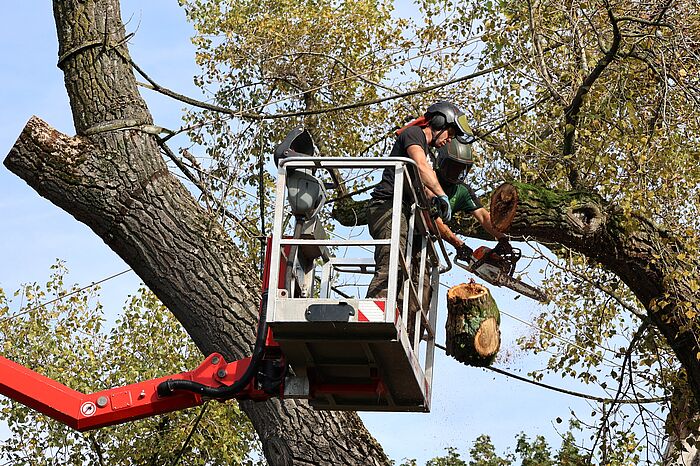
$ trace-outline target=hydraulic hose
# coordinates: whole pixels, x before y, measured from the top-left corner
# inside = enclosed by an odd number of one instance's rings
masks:
[[[157,388],[157,392],[159,396],[164,397],[171,395],[177,390],[184,390],[194,392],[206,397],[218,399],[222,399],[231,398],[242,391],[250,382],[257,372],[261,362],[265,347],[265,341],[268,327],[266,317],[268,294],[266,289],[262,295],[260,312],[256,340],[252,356],[250,362],[243,375],[231,385],[215,388],[196,382],[188,380],[177,379],[170,379],[159,384]]]

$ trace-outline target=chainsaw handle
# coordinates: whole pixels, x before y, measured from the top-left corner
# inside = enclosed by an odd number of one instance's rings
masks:
[[[504,236],[498,242],[496,246],[485,254],[483,258],[482,263],[487,260],[487,257],[491,256],[495,256],[509,264],[508,274],[511,276],[514,274],[517,262],[519,261],[522,255],[520,248],[514,248]]]
[[[468,262],[466,262],[461,259],[455,258],[453,259],[453,263],[459,267],[470,272],[474,271],[473,270],[472,266],[468,265]]]

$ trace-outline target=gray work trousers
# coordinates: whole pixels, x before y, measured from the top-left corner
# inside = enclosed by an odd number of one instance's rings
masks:
[[[372,199],[367,206],[367,217],[369,232],[373,239],[390,239],[392,227],[392,213],[393,199],[381,200]],[[368,287],[367,294],[367,298],[386,298],[388,285],[390,251],[391,245],[377,245],[374,252],[375,270],[373,277]],[[400,251],[405,254],[409,213],[407,208],[402,208],[400,218]],[[399,272],[399,284],[402,283],[401,274]]]
[[[391,238],[392,223],[393,201],[389,200],[371,200],[367,207],[367,218],[370,235],[375,239],[387,239]],[[390,245],[376,245],[374,253],[375,271],[367,291],[367,298],[386,298],[389,281],[389,269]],[[420,274],[420,238],[414,238],[411,266],[412,281],[417,290]],[[404,207],[399,217],[400,223],[400,231],[399,246],[401,253],[405,254],[408,228],[409,210]],[[428,308],[432,292],[430,281],[431,260],[427,260],[424,273],[423,292],[423,307]],[[408,325],[409,333],[413,335],[413,327],[417,310],[415,305],[409,303],[409,312]],[[402,284],[406,278],[400,269],[398,275],[398,287],[397,300],[400,309],[403,295],[403,288]]]

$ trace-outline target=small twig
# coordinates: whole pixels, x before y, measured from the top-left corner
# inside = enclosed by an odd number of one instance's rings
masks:
[[[533,45],[535,57],[535,61],[542,77],[543,83],[551,95],[556,97],[560,102],[564,102],[564,98],[553,85],[551,76],[549,70],[544,62],[544,54],[537,30],[536,18],[535,18],[538,3],[533,4],[532,1],[528,1],[529,20],[531,33],[531,38]]]
[[[642,323],[632,339],[624,356],[618,387],[615,397],[612,402],[612,406],[609,410],[605,411],[601,420],[601,427],[598,432],[592,446],[591,451],[595,450],[596,445],[600,439],[610,416],[615,408],[615,404],[619,404],[619,399],[622,393],[622,389],[624,380],[624,375],[627,363],[637,342],[645,331],[646,331],[650,324],[646,322],[642,322]],[[632,382],[632,373],[630,373],[630,385]],[[589,456],[589,462],[591,459]]]
[[[669,23],[666,23],[655,21],[646,20],[642,18],[629,16],[621,16],[617,18],[618,23],[621,22],[633,22],[649,26],[666,28],[676,31],[673,25]]]
[[[100,466],[104,466],[104,461],[102,448],[101,447],[97,441],[95,437],[94,433],[90,432],[88,435],[89,438],[92,446],[97,456]]]
[[[398,91],[388,86],[382,84],[378,82],[373,81],[364,77],[362,73],[359,73],[343,61],[338,58],[333,56],[326,53],[307,51],[302,51],[298,52],[295,52],[294,55],[304,55],[317,56],[327,58],[335,62],[348,71],[355,77],[360,80],[366,83],[394,93],[398,92]]]
[[[180,158],[176,156],[166,143],[159,137],[158,143],[165,153],[190,181],[199,189],[201,193],[214,203],[219,208],[220,208],[223,215],[231,219],[253,238],[258,237],[258,233],[253,231],[244,225],[240,219],[223,206],[223,204],[211,194],[209,190],[205,188],[184,163]]]

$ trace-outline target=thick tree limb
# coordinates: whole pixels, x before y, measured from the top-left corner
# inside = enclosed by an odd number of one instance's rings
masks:
[[[605,269],[617,275],[627,285],[647,311],[647,316],[663,335],[681,363],[696,401],[700,401],[700,362],[697,358],[700,348],[685,315],[688,305],[698,308],[698,297],[690,281],[697,276],[697,266],[694,260],[687,258],[682,244],[647,219],[637,216],[626,216],[599,196],[585,191],[557,191],[520,183],[511,183],[512,188],[516,189],[519,201],[508,233],[515,237],[527,237],[542,243],[558,243],[570,248],[603,265]]]

